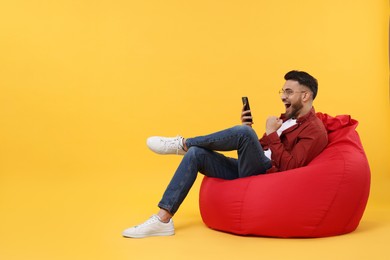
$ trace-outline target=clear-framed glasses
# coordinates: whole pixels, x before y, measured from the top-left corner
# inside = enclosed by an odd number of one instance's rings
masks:
[[[286,89],[286,90],[281,89],[280,91],[279,89],[279,95],[282,96],[288,97],[296,93],[304,93],[308,91],[294,91],[290,89]]]

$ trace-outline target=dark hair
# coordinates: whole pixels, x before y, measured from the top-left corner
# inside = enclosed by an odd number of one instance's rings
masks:
[[[287,80],[293,80],[299,82],[299,84],[303,85],[309,88],[313,94],[313,100],[314,100],[317,94],[318,90],[318,83],[316,79],[314,77],[307,73],[303,71],[301,71],[293,70],[285,74],[284,79]]]

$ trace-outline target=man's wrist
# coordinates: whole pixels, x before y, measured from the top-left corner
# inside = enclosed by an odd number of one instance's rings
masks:
[[[277,131],[275,130],[267,130],[266,128],[266,134],[267,136]]]

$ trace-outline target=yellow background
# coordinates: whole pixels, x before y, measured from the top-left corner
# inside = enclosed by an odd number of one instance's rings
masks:
[[[236,1],[111,0],[3,1],[0,7],[0,259],[172,259],[320,259],[389,259],[387,243],[390,239],[389,179],[390,127],[388,52],[388,28],[389,6],[387,1],[358,0]],[[360,122],[358,129],[369,160],[372,172],[372,189],[367,209],[358,231],[344,236],[321,239],[281,239],[240,237],[209,230],[201,221],[197,203],[200,178],[176,217],[176,237],[138,240],[125,239],[120,236],[123,229],[143,221],[157,211],[156,204],[181,158],[172,156],[156,156],[145,147],[145,139],[151,135],[200,135],[238,124],[241,107],[241,95],[249,96],[258,134],[264,132],[264,121],[268,115],[279,115],[284,109],[277,93],[284,81],[282,76],[292,68],[307,71],[319,79],[319,92],[315,104],[316,110],[332,115],[349,114]]]

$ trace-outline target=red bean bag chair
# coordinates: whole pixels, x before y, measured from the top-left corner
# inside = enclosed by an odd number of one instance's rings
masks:
[[[322,120],[328,132],[329,143],[322,153],[304,167],[277,173],[265,174],[232,180],[225,180],[214,178],[204,177],[200,190],[199,205],[202,218],[205,224],[213,229],[240,235],[248,235],[278,237],[324,237],[344,234],[354,231],[357,227],[362,217],[368,199],[370,187],[370,171],[367,159],[358,135],[355,129],[358,125],[357,121],[346,115],[334,117],[325,114],[317,113],[318,117]]]

